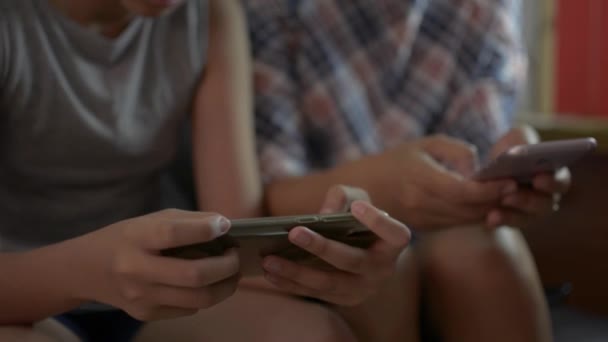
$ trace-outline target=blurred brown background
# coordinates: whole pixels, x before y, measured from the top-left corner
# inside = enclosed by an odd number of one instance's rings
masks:
[[[529,85],[521,105],[520,121],[531,124],[539,129],[544,140],[593,136],[600,142],[598,152],[575,165],[571,170],[574,182],[570,193],[563,199],[560,211],[551,216],[536,223],[526,234],[536,259],[544,284],[550,288],[568,282],[572,284],[572,290],[566,301],[572,307],[607,317],[604,325],[608,326],[608,42],[604,35],[608,32],[608,0],[548,0],[524,1],[524,29],[530,60]]]
[[[572,291],[566,301],[575,307],[596,313],[608,315],[608,196],[608,145],[608,125],[600,121],[588,124],[586,130],[571,123],[537,125],[545,139],[551,139],[584,136],[596,136],[600,145],[598,152],[576,164],[571,170],[574,182],[571,191],[563,198],[560,210],[551,216],[538,222],[530,229],[525,232],[536,259],[543,281],[549,288],[568,282],[572,283]]]

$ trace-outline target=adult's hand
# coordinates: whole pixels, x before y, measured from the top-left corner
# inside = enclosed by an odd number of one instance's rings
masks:
[[[483,223],[492,208],[496,207],[504,196],[514,193],[518,188],[513,180],[504,180],[480,183],[469,179],[477,167],[477,151],[473,146],[462,141],[444,136],[432,136],[404,144],[374,157],[360,161],[374,164],[375,173],[369,176],[379,179],[377,187],[370,189],[373,199],[379,203],[391,203],[385,208],[392,215],[417,230],[429,230],[447,228],[464,224]],[[375,200],[381,197],[384,201]]]
[[[530,187],[519,186],[516,191],[501,198],[500,205],[492,209],[486,219],[487,226],[496,227],[502,225],[509,225],[517,227],[523,227],[535,218],[540,217],[559,209],[559,199],[569,190],[571,183],[571,176],[568,168],[563,168],[555,172],[538,174],[534,177]],[[516,145],[539,143],[538,133],[530,126],[522,126],[511,130],[498,141],[490,152],[490,158],[495,158],[501,153]]]

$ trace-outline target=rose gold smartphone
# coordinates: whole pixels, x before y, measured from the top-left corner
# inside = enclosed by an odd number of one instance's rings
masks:
[[[232,220],[229,233],[213,241],[170,249],[163,251],[163,255],[191,259],[220,255],[228,248],[237,247],[241,263],[241,273],[246,276],[259,275],[263,273],[261,266],[262,258],[268,255],[276,255],[303,264],[314,265],[320,267],[332,267],[314,256],[289,242],[287,237],[290,230],[298,226],[304,226],[328,238],[359,248],[368,248],[376,239],[376,235],[370,231],[349,213],[341,213],[339,214],[310,215],[271,217]]]
[[[527,145],[521,145],[513,147],[508,150],[482,168],[473,178],[474,180],[483,181],[512,178],[524,183],[530,182],[534,175],[545,172],[551,172],[570,165],[594,151],[598,145],[594,138],[582,138],[580,139],[556,140]]]

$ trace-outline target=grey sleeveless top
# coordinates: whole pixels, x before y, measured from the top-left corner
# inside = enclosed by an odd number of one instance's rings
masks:
[[[89,232],[120,220],[151,212],[159,208],[159,173],[174,157],[180,124],[189,112],[205,62],[208,25],[206,2],[202,0],[189,0],[185,4],[158,18],[135,18],[117,39],[108,39],[69,20],[44,0],[1,0],[0,5],[0,251],[22,250],[60,241]]]

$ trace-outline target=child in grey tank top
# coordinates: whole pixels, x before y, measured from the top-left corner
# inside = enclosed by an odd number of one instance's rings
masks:
[[[171,321],[144,329],[138,337],[165,340],[317,340],[334,335],[338,341],[353,341],[353,333],[339,315],[343,307],[364,301],[384,284],[409,240],[409,229],[363,200],[352,205],[353,215],[380,238],[371,252],[335,242],[298,226],[288,235],[291,242],[336,267],[322,269],[291,263],[275,256],[267,256],[262,263],[267,273],[265,279],[247,279],[238,295],[215,308],[210,308],[234,294],[239,280],[240,261],[236,249],[228,249],[221,255],[192,260],[165,257],[162,250],[214,240],[231,229],[227,217],[253,217],[261,215],[262,192],[256,159],[252,116],[251,79],[245,22],[237,0],[5,0],[0,3],[0,277],[0,341],[19,341],[57,328],[58,321],[84,341],[130,341],[142,321],[176,318],[200,312],[196,319]],[[192,122],[192,154],[198,211],[159,210],[159,173],[174,157],[180,123],[189,114]],[[349,193],[365,198],[364,192],[338,188],[326,198],[327,210],[337,211],[350,202]],[[74,310],[92,302],[106,304],[110,310]],[[329,306],[299,300],[295,296],[312,297],[335,305]],[[10,327],[39,321],[35,329]],[[370,267],[348,267],[359,262]],[[275,291],[279,287],[294,296]],[[269,0],[269,11],[277,4]],[[318,282],[329,281],[329,288]]]
[[[3,53],[1,74],[2,146],[4,152],[0,154],[0,250],[13,250],[36,247],[78,236],[117,221],[159,210],[159,172],[173,159],[179,126],[191,109],[191,104],[205,63],[207,44],[207,12],[204,1],[191,1],[158,18],[134,17],[119,36],[111,39],[84,28],[46,1],[26,0],[18,1],[3,2],[1,31],[6,37],[0,40],[0,49]]]
[[[99,302],[122,309],[131,316],[145,320],[179,316],[215,304],[235,291],[239,261],[234,251],[210,260],[189,261],[158,257],[160,249],[210,240],[226,232],[230,221],[217,214],[171,210],[156,212],[160,207],[159,173],[173,160],[182,122],[190,115],[195,129],[193,138],[199,148],[194,147],[198,185],[207,190],[198,197],[202,209],[219,210],[231,216],[256,216],[261,196],[250,123],[248,58],[244,26],[238,6],[221,1],[191,0],[138,0],[103,2],[88,0],[8,0],[0,2],[0,271],[3,275],[0,284],[0,340],[20,339],[4,332],[2,325],[28,323],[75,308],[87,302]],[[69,314],[56,318],[70,326],[81,325],[78,333],[83,340],[117,341],[133,335],[138,322],[117,311]],[[205,267],[205,282],[182,276]],[[215,54],[209,50],[210,36],[215,35]],[[210,12],[218,16],[211,34]],[[209,147],[210,142],[223,145],[223,151]]]

